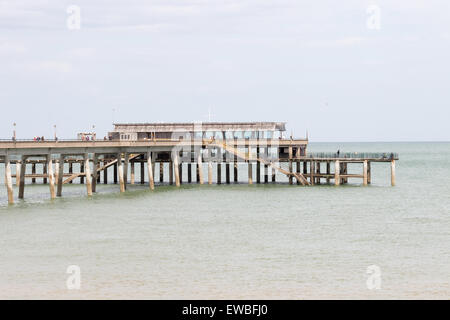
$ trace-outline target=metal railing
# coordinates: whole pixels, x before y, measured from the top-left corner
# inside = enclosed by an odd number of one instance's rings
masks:
[[[327,152],[315,152],[311,153],[307,153],[306,158],[323,158],[354,159],[398,159],[398,153],[388,152],[347,152],[343,153],[341,152],[337,153],[337,152],[333,153]]]

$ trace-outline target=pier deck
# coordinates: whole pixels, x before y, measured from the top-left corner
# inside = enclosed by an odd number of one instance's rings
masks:
[[[276,182],[276,171],[280,172],[288,177],[290,184],[312,185],[333,181],[335,185],[348,183],[349,178],[362,179],[364,185],[371,184],[371,162],[391,163],[391,185],[395,185],[395,165],[398,155],[393,153],[307,153],[305,147],[309,141],[305,139],[235,139],[218,140],[212,139],[160,139],[125,141],[115,140],[82,141],[78,140],[42,141],[19,140],[15,141],[0,141],[0,163],[5,164],[5,183],[10,204],[14,203],[12,181],[14,177],[19,190],[18,198],[23,200],[26,180],[30,178],[32,183],[36,183],[36,179],[42,179],[42,183],[50,185],[50,198],[62,196],[63,184],[79,179],[79,183],[86,184],[87,194],[91,195],[96,192],[96,186],[100,181],[100,176],[103,172],[103,183],[108,183],[108,168],[114,168],[113,183],[120,184],[120,191],[125,192],[128,183],[135,184],[135,165],[140,163],[140,184],[148,183],[150,189],[154,190],[155,166],[159,165],[159,182],[168,182],[177,186],[184,182],[193,183],[192,165],[194,169],[195,182],[201,184],[205,182],[203,175],[203,163],[207,163],[207,184],[213,184],[212,163],[217,165],[216,183],[222,183],[222,165],[226,166],[224,183],[231,183],[231,174],[233,170],[233,181],[238,182],[237,163],[246,163],[248,167],[248,183],[252,184],[255,176],[257,183]],[[348,166],[355,163],[363,163],[363,172],[359,174],[348,174]],[[187,167],[188,179],[183,182],[182,167]],[[164,178],[164,166],[168,166],[169,177]],[[281,163],[288,163],[288,169],[282,168]],[[43,167],[38,174],[37,166]],[[256,165],[256,176],[252,171]],[[147,171],[147,181],[145,181],[145,171]],[[78,172],[73,171],[78,166]]]

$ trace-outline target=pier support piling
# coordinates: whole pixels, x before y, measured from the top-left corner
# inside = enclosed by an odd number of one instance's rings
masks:
[[[149,150],[147,153],[147,166],[149,182],[149,188],[152,190],[154,190],[154,180],[153,176],[152,159],[152,154]]]
[[[32,174],[33,176],[36,175],[36,163],[33,162],[32,165]],[[32,179],[32,184],[35,184],[36,183],[36,179],[34,176]]]
[[[197,158],[198,176],[198,181],[201,185],[202,184],[204,183],[203,178],[203,172],[202,157],[201,150],[200,148]]]
[[[124,166],[122,160],[122,156],[119,152],[119,154],[117,154],[117,160],[118,176],[120,187],[120,191],[121,193],[125,192],[126,188],[125,187],[124,168]]]
[[[59,160],[58,175],[57,192],[57,196],[60,197],[62,196],[63,178],[64,176],[64,155],[62,154],[60,154]]]
[[[21,157],[20,169],[20,173],[19,182],[20,180],[19,187],[19,193],[18,197],[19,199],[23,199],[24,197],[25,181],[26,167],[26,159],[28,159],[24,156]]]
[[[363,163],[363,185],[365,185],[365,187],[368,183],[368,162],[366,159]]]
[[[339,160],[335,160],[335,174],[334,178],[335,182],[335,185],[338,186],[340,185],[340,162]]]
[[[47,154],[47,159],[48,177],[50,190],[50,194],[51,198],[52,199],[56,198],[55,187],[54,176],[53,165],[51,155],[50,153],[48,156]]]
[[[173,157],[173,164],[175,172],[175,182],[177,187],[180,187],[180,174],[179,157],[178,152],[174,152]]]
[[[391,186],[395,186],[396,182],[395,167],[395,160],[392,160],[391,163]]]
[[[88,196],[92,196],[92,191],[93,193],[92,186],[92,175],[90,166],[89,155],[86,153],[84,157],[84,167],[86,182],[87,194]]]
[[[10,160],[8,155],[6,155],[5,158],[5,183],[7,191],[8,197],[8,202],[9,204],[13,204],[14,202],[13,189],[12,185],[11,166]]]

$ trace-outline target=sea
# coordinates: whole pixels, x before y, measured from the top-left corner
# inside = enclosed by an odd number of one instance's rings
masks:
[[[276,184],[247,184],[247,166],[239,165],[239,183],[204,185],[183,183],[180,187],[157,183],[153,192],[147,184],[140,185],[139,170],[136,166],[136,183],[121,194],[110,173],[109,184],[98,184],[96,195],[86,197],[86,187],[77,182],[63,186],[63,197],[51,201],[48,185],[26,183],[24,200],[15,199],[15,204],[8,206],[4,177],[4,166],[0,164],[0,299],[450,299],[450,142],[317,143],[310,142],[308,152],[396,152],[400,155],[396,165],[396,187],[390,184],[390,163],[372,163],[372,184],[363,187],[361,179],[349,179],[349,184],[338,186],[322,184],[314,186],[288,185],[286,177],[278,174]],[[350,172],[362,172],[362,165],[355,164],[349,167]],[[183,167],[184,182],[188,171]]]

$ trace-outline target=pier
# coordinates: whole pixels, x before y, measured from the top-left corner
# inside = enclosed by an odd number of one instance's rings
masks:
[[[76,182],[86,185],[86,194],[91,197],[97,190],[97,184],[118,184],[118,192],[125,192],[129,184],[147,184],[150,190],[154,190],[156,177],[159,183],[168,183],[177,187],[185,183],[212,184],[229,184],[238,182],[238,165],[245,164],[248,168],[248,184],[275,183],[277,172],[286,176],[290,185],[312,186],[322,184],[333,184],[337,186],[347,184],[350,179],[359,179],[364,186],[370,184],[372,179],[371,163],[386,163],[390,165],[391,185],[395,186],[395,165],[399,155],[392,153],[307,153],[308,139],[300,139],[276,137],[265,128],[266,135],[254,129],[246,138],[244,133],[239,138],[236,130],[229,134],[229,123],[226,130],[216,131],[222,134],[206,137],[205,128],[199,129],[200,135],[195,135],[195,130],[191,130],[191,135],[180,134],[163,137],[159,136],[153,127],[145,137],[139,134],[119,134],[119,138],[110,134],[109,139],[84,141],[79,140],[37,141],[28,140],[0,141],[0,163],[5,165],[5,184],[9,203],[14,204],[13,180],[18,188],[18,199],[25,199],[26,184],[40,183],[49,185],[49,198],[63,197],[64,185]],[[349,173],[349,167],[355,164],[362,165],[362,173]],[[113,181],[108,181],[108,170],[113,170]],[[217,171],[216,178],[213,182],[213,163]],[[187,170],[187,179],[183,180],[183,170]],[[139,171],[139,181],[136,181],[136,166]],[[169,176],[164,176],[164,168],[168,168]],[[241,127],[250,125],[239,123]],[[262,123],[256,123],[257,128]]]

